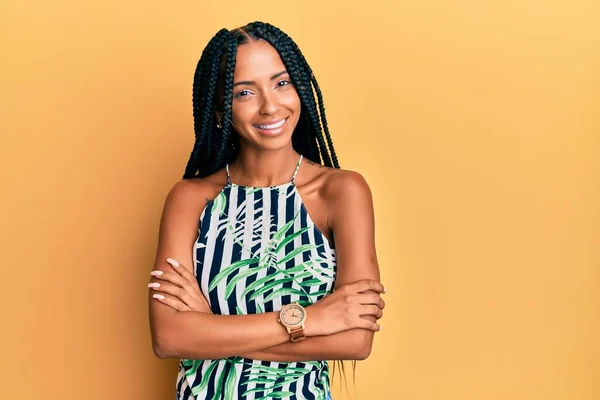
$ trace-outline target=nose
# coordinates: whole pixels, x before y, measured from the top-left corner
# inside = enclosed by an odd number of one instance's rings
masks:
[[[260,113],[263,115],[275,115],[279,110],[280,106],[276,94],[272,93],[267,93],[262,96],[262,103],[260,109]]]

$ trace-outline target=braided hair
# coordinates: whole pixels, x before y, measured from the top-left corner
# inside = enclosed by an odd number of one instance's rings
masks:
[[[239,151],[240,143],[238,135],[232,131],[231,123],[233,94],[233,78],[236,60],[237,47],[251,40],[263,39],[273,46],[280,56],[295,87],[301,102],[300,117],[292,135],[292,144],[294,149],[308,159],[315,161],[327,167],[340,168],[327,123],[321,90],[311,69],[296,43],[285,33],[271,24],[260,22],[253,22],[244,26],[232,30],[222,29],[211,39],[203,51],[195,71],[192,93],[195,141],[183,178],[187,179],[207,176],[217,171],[235,159]]]

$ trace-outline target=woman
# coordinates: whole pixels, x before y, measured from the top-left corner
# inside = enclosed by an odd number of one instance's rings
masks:
[[[161,220],[158,249],[150,286],[150,321],[154,351],[159,358],[180,358],[177,392],[178,399],[330,399],[328,360],[363,360],[370,354],[374,332],[381,328],[375,321],[381,317],[384,305],[375,251],[372,198],[367,184],[358,173],[340,170],[328,130],[321,92],[308,64],[295,43],[286,34],[269,24],[256,22],[231,31],[223,29],[214,36],[203,51],[194,76],[193,101],[196,141],[182,181],[177,182],[167,196]]]

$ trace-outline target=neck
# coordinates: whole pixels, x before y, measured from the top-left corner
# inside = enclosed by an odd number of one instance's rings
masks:
[[[242,186],[257,187],[265,187],[274,186],[290,182],[294,171],[300,156],[293,148],[290,143],[290,146],[276,151],[267,151],[260,149],[242,147],[236,159],[230,164],[229,169],[232,182]]]

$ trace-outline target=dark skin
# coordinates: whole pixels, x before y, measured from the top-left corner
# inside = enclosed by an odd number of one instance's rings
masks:
[[[365,180],[356,172],[327,168],[305,158],[294,183],[312,220],[327,239],[335,243],[337,264],[335,292],[306,308],[306,340],[296,343],[289,342],[289,333],[277,322],[278,313],[231,316],[214,315],[199,288],[193,273],[192,247],[197,237],[197,222],[208,200],[216,197],[227,182],[225,170],[221,169],[208,177],[184,180],[177,183],[168,195],[163,212],[157,252],[150,292],[164,298],[150,297],[150,319],[155,353],[160,357],[203,359],[221,358],[234,355],[272,361],[297,361],[349,359],[365,359],[371,351],[373,335],[380,327],[375,321],[381,317],[384,303],[380,295],[384,290],[380,282],[374,242],[374,217],[371,193]],[[289,182],[299,157],[291,145],[291,134],[300,114],[300,102],[277,52],[270,45],[259,42],[239,46],[233,82],[244,82],[235,86],[232,121],[241,143],[239,156],[230,166],[231,182],[244,186],[266,187]],[[264,132],[256,127],[285,121],[283,127]],[[165,262],[168,257],[181,265],[174,267]]]

